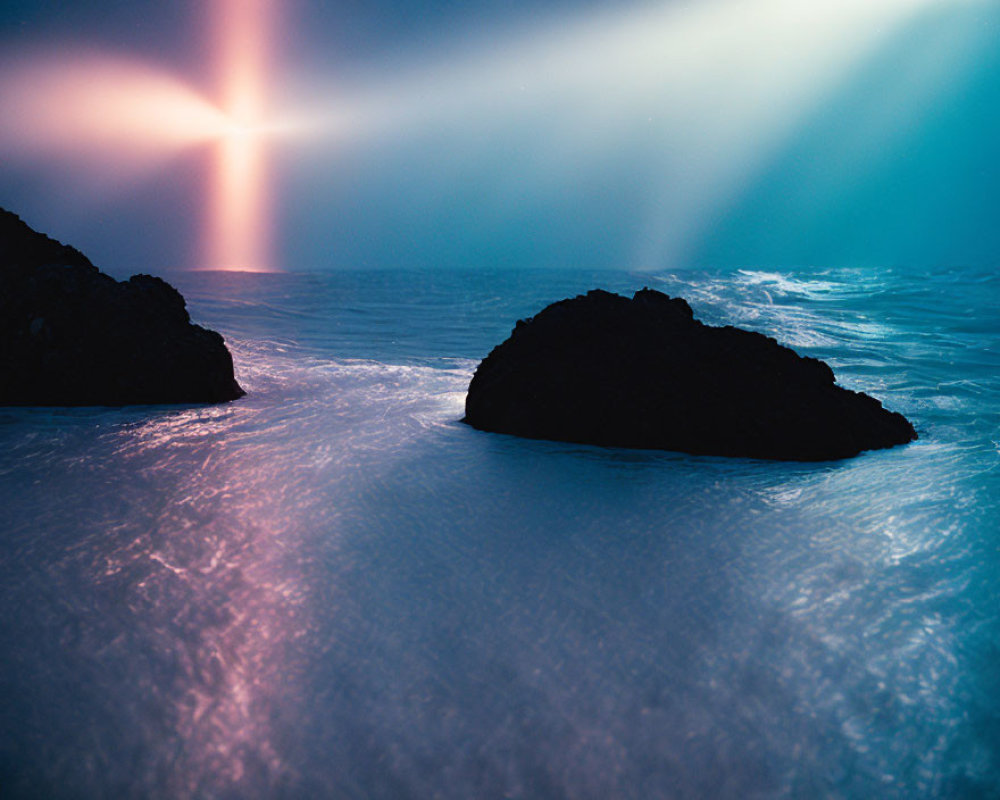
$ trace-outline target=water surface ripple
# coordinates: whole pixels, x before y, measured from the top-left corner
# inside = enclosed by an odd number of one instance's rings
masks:
[[[176,279],[197,319],[225,333],[249,397],[219,407],[0,410],[0,793],[5,797],[93,798],[988,797],[1000,792],[1000,547],[1000,353],[1000,282],[993,274],[847,270],[780,273],[748,269],[737,273],[401,272],[276,275],[183,274]],[[834,464],[786,464],[601,449],[481,434],[458,423],[474,364],[522,318],[554,300],[596,286],[631,291],[645,284],[689,298],[700,319],[758,329],[832,364],[843,385],[868,391],[913,420],[922,438],[912,445]]]

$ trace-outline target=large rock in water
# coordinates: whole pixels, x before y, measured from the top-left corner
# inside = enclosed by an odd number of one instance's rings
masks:
[[[0,208],[0,405],[105,405],[224,402],[244,395],[234,376],[232,358],[219,334],[191,323],[182,295],[163,279],[139,274],[121,283],[100,272],[82,253],[31,229],[15,215]]]
[[[708,455],[813,461],[850,457],[866,450],[890,447],[916,439],[914,428],[902,415],[887,410],[873,397],[836,386],[833,371],[823,361],[801,356],[767,336],[731,327],[712,327],[695,320],[688,302],[645,288],[631,299],[599,290],[550,305],[533,318],[518,322],[509,339],[498,346],[480,363],[468,389],[465,422],[478,429],[527,437],[618,447],[660,449]]]

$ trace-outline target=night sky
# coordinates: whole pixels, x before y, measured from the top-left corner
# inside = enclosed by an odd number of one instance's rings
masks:
[[[614,105],[614,80],[592,92],[549,77],[543,56],[517,72],[524,41],[539,54],[549,45],[585,57],[588,45],[574,45],[582,21],[613,31],[628,5],[595,2],[402,2],[398,0],[319,2],[280,3],[281,21],[273,33],[269,99],[274,106],[300,113],[378,95],[385,106],[423,103],[427,114],[400,115],[354,134],[268,144],[268,209],[274,228],[273,265],[281,269],[544,267],[627,268],[853,266],[994,266],[1000,252],[1000,157],[1000,9],[992,2],[924,3],[813,93],[792,94],[797,113],[783,109],[782,127],[761,127],[769,111],[737,84],[743,63],[721,51],[694,56],[690,73],[681,59],[665,95],[646,88],[628,108]],[[0,151],[0,205],[21,214],[31,225],[77,246],[113,274],[203,266],[195,243],[202,234],[206,174],[214,168],[210,146],[180,152],[130,185],[102,186],[99,163],[60,157],[24,159]],[[208,96],[216,91],[212,60],[216,47],[204,2],[14,2],[0,9],[0,51],[8,59],[81,47],[151,64]],[[480,96],[458,78],[499,75],[511,65],[511,88],[499,80]],[[764,76],[791,76],[810,67],[789,49],[787,58]],[[763,20],[759,59],[775,49]],[[810,52],[807,38],[824,36],[802,24],[803,52]],[[610,59],[597,67],[612,77],[623,67]],[[633,91],[634,73],[623,71],[621,92]],[[527,90],[528,103],[511,100],[518,89]],[[740,44],[742,59],[755,48],[749,40]],[[721,7],[722,0],[700,0],[700,6]],[[760,97],[781,98],[773,86]]]

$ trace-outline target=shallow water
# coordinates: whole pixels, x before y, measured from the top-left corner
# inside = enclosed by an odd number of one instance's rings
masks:
[[[1000,281],[991,273],[908,274],[890,270],[777,273],[749,270],[734,273],[360,272],[308,275],[181,274],[174,277],[197,320],[227,335],[247,398],[219,407],[0,410],[0,794],[5,797],[512,797],[986,797],[1000,794],[1000,352]],[[474,365],[515,323],[547,303],[596,286],[629,292],[645,285],[685,296],[703,321],[752,327],[832,364],[842,384],[869,392],[912,419],[922,438],[912,445],[836,463],[802,465],[601,449],[482,434],[458,423]]]

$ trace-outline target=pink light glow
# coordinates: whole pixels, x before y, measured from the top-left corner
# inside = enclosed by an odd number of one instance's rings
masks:
[[[47,52],[0,59],[0,152],[4,159],[37,162],[63,161],[94,176],[104,185],[126,185],[190,147],[215,146],[201,263],[210,268],[266,272],[270,237],[263,152],[263,135],[277,129],[264,124],[264,98],[267,32],[273,21],[269,0],[216,0],[213,6],[218,76],[218,104],[163,71],[133,60],[92,53]]]
[[[266,33],[273,21],[268,0],[217,0],[215,24],[218,35],[222,107],[232,126],[219,143],[217,167],[213,180],[206,262],[214,268],[250,271],[267,271],[270,233],[268,222],[267,191],[261,139],[264,133],[264,98],[267,57]]]
[[[179,150],[224,136],[233,125],[222,111],[172,77],[138,62],[90,54],[73,56],[40,55],[5,64],[0,72],[0,145],[8,154],[30,158],[54,157],[91,158],[113,165],[123,162],[149,162],[168,157]]]

